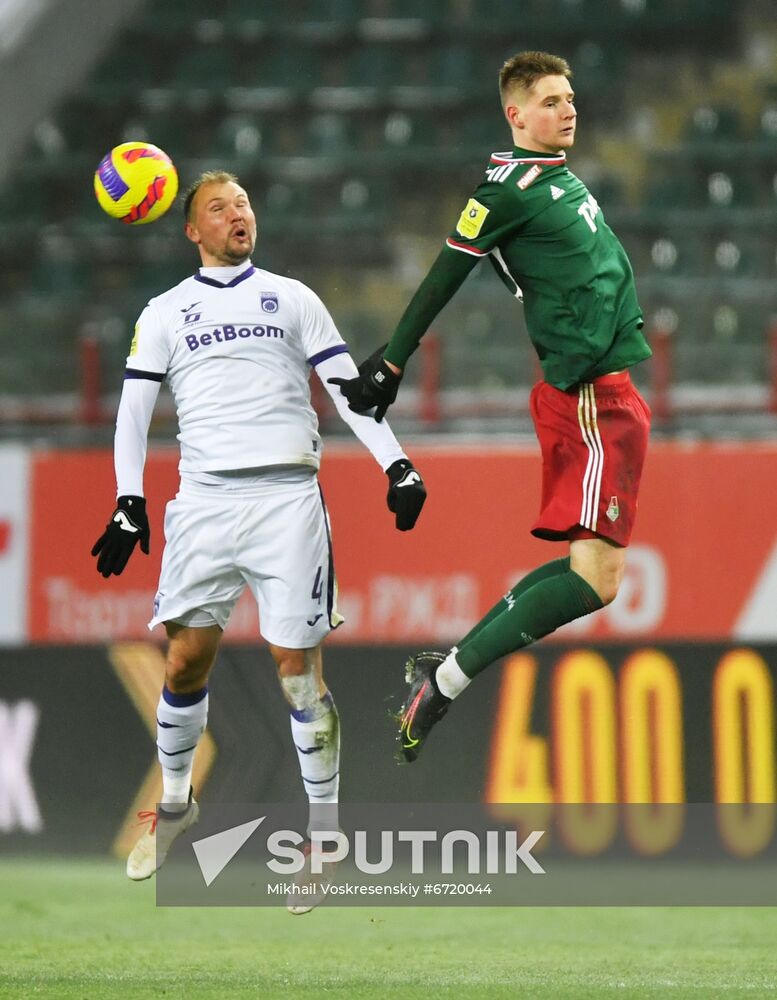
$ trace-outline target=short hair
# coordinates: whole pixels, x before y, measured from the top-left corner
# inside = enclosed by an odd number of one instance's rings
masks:
[[[571,68],[566,60],[562,57],[539,51],[525,51],[514,55],[502,65],[499,75],[499,90],[503,103],[508,90],[515,85],[528,92],[541,77],[552,75],[560,75],[569,79],[572,74]]]
[[[200,175],[188,189],[184,195],[183,208],[184,217],[186,222],[190,221],[192,203],[198,191],[204,184],[211,183],[224,183],[233,182],[239,184],[239,178],[230,172],[222,170],[211,170],[202,172]]]

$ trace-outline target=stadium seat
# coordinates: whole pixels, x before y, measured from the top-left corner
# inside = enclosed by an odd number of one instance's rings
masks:
[[[654,232],[650,239],[650,268],[654,273],[672,276],[690,276],[702,273],[702,249],[703,241],[693,233],[688,233],[681,230],[663,230]]]
[[[258,43],[250,60],[242,60],[236,80],[240,85],[248,87],[275,87],[288,88],[298,91],[306,91],[319,84],[326,58],[322,53],[307,47],[295,50],[293,59],[285,47],[269,38]]]
[[[777,142],[777,103],[768,103],[761,113],[759,120],[759,138],[770,144]]]
[[[392,45],[386,42],[354,46],[348,59],[346,84],[352,86],[376,88],[385,88],[396,80],[395,72],[397,57],[397,53]]]
[[[705,179],[706,183],[707,202],[710,207],[716,209],[728,209],[732,207],[752,205],[754,198],[753,187],[746,173],[723,170],[711,172]]]
[[[268,117],[264,122],[255,115],[239,114],[229,114],[221,119],[212,136],[212,151],[225,157],[251,161],[268,152],[271,145],[269,139],[271,128]]]
[[[126,31],[120,38],[117,44],[105,55],[92,72],[89,81],[89,95],[94,101],[109,105],[121,99],[133,98],[139,89],[155,81],[155,66],[153,48],[142,43],[136,32]]]
[[[191,46],[185,48],[175,66],[173,77],[177,91],[185,91],[193,87],[217,92],[231,85],[236,79],[236,69],[234,56],[226,46],[217,43]]]
[[[714,234],[706,246],[707,252],[706,269],[708,273],[720,278],[730,278],[740,276],[753,275],[758,271],[752,244],[746,233],[734,233]]]
[[[471,86],[479,86],[482,82],[483,67],[480,61],[478,49],[472,44],[459,44],[446,45],[439,48],[429,60],[432,82],[445,86],[450,86],[467,92]]]
[[[304,20],[334,22],[340,25],[354,26],[363,7],[359,0],[307,0],[306,8],[302,16]]]
[[[663,170],[659,164],[651,173],[644,187],[643,201],[646,208],[655,212],[664,212],[680,209],[697,208],[703,205],[706,193],[694,177],[690,169],[680,166],[676,168],[671,164]]]
[[[335,112],[322,112],[310,116],[306,119],[304,131],[304,147],[306,155],[315,155],[330,156],[335,155],[346,156],[355,144],[353,139],[351,123],[347,115]],[[379,131],[379,123],[374,123],[375,132]]]
[[[685,134],[688,139],[694,141],[727,141],[740,139],[742,131],[741,118],[739,112],[734,108],[724,105],[704,104],[695,108],[686,124]]]

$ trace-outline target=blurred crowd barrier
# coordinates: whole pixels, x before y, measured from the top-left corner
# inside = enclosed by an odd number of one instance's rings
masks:
[[[355,446],[331,445],[324,452],[321,480],[332,523],[339,608],[347,621],[330,637],[331,644],[451,643],[460,637],[522,576],[536,565],[563,554],[563,546],[534,539],[528,532],[538,512],[541,474],[539,452],[536,448],[471,442],[443,447],[409,446],[409,452],[424,476],[430,497],[416,528],[407,534],[396,531],[385,501],[386,478],[368,454]],[[625,581],[615,602],[596,615],[568,625],[549,641],[716,639],[752,641],[777,639],[777,526],[770,517],[769,498],[777,494],[777,444],[663,442],[654,444],[648,457]],[[0,643],[104,643],[120,639],[164,639],[148,633],[162,550],[164,504],[177,490],[177,454],[173,449],[149,452],[145,483],[152,528],[150,557],[136,551],[123,575],[103,580],[88,553],[113,508],[115,488],[112,458],[108,450],[47,451],[12,445],[0,448],[0,478],[6,485],[0,497]],[[252,641],[258,636],[256,608],[246,594],[237,605],[224,639],[232,643]]]

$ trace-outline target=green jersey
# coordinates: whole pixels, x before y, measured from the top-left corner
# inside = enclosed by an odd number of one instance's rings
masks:
[[[541,154],[515,148],[512,153],[492,154],[484,180],[474,191],[439,257],[403,317],[385,353],[386,359],[402,367],[432,320],[480,258],[487,257],[513,296],[523,300],[527,327],[547,381],[562,390],[605,373],[627,368],[650,356],[651,351],[641,331],[643,323],[631,266],[621,243],[607,225],[597,203],[581,181],[567,169],[565,153]]]

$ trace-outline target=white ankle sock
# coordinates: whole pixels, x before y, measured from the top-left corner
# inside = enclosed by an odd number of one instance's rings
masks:
[[[456,660],[454,647],[445,660],[437,669],[435,673],[435,681],[440,692],[446,697],[453,699],[459,695],[471,682],[471,678],[463,673]]]
[[[181,773],[177,772],[173,773],[163,768],[162,774],[163,782],[163,790],[162,803],[166,812],[181,812],[185,810],[188,804],[191,781],[192,767]]]

